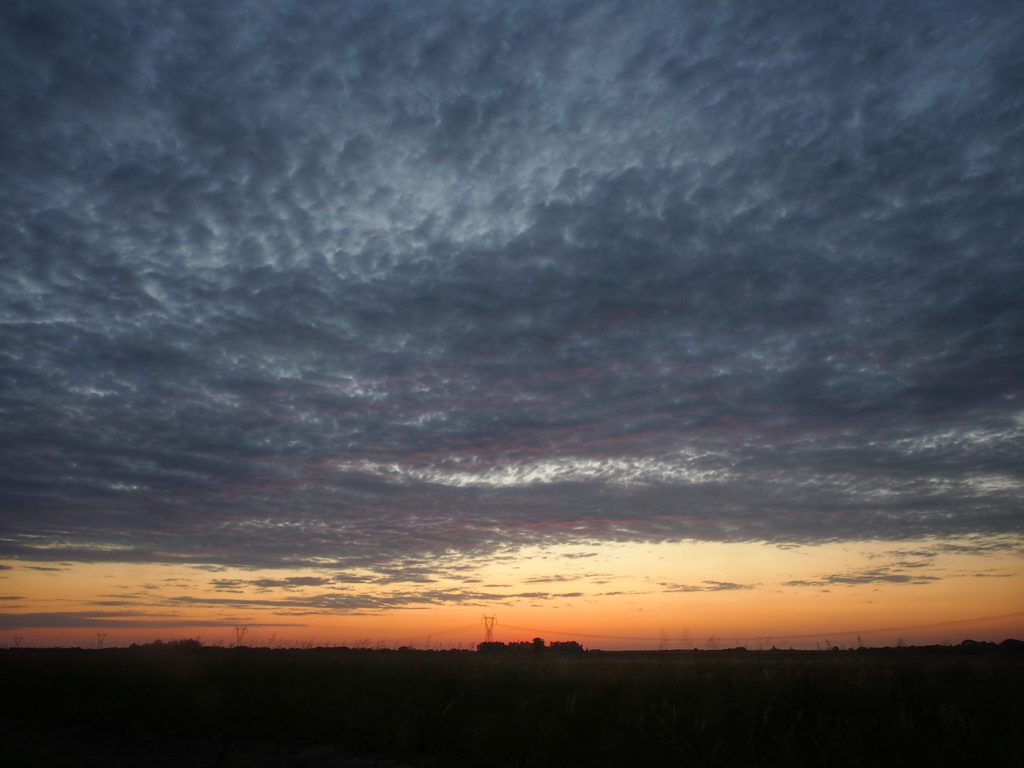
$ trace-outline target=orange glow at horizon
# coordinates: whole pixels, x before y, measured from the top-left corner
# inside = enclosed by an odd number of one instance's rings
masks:
[[[956,540],[864,541],[781,547],[763,543],[588,543],[531,547],[485,559],[450,557],[427,576],[422,562],[407,573],[354,570],[342,573],[306,568],[288,572],[194,565],[33,563],[10,560],[0,572],[0,645],[122,645],[195,637],[208,644],[232,645],[237,641],[235,626],[246,626],[244,644],[298,647],[308,645],[474,647],[483,637],[482,615],[497,615],[494,640],[577,640],[589,648],[821,647],[907,643],[954,643],[966,638],[995,641],[1024,635],[1022,541],[1008,536]]]

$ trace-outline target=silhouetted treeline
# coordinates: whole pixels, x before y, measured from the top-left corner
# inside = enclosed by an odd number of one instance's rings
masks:
[[[548,650],[559,653],[576,654],[585,652],[583,646],[575,641],[553,641],[546,646],[543,639],[538,637],[530,641],[516,641],[507,643],[495,642],[483,642],[477,645],[477,650],[484,653],[525,652],[539,653]]]

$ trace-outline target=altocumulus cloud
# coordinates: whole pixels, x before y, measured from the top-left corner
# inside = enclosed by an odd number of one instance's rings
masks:
[[[1022,186],[1024,182],[1024,7],[1010,3],[851,3],[471,2],[39,2],[4,2],[0,31],[0,555],[40,560],[140,560],[262,566],[380,567],[397,559],[549,541],[706,539],[786,542],[1021,532],[1024,343]],[[902,573],[823,577],[821,584],[903,578]]]

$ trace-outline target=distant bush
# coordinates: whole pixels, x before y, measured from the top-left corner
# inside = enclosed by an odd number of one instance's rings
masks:
[[[135,649],[163,651],[198,651],[203,648],[202,643],[197,639],[183,639],[173,640],[165,642],[159,639],[148,643],[139,645],[133,643],[129,649]]]
[[[575,641],[552,641],[549,646],[551,650],[562,653],[581,654],[584,652],[583,646],[579,643]]]
[[[491,641],[489,642],[482,642],[477,645],[477,651],[484,653],[500,653],[508,650],[508,646],[501,642]]]

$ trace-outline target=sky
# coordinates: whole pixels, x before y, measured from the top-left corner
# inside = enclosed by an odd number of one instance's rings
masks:
[[[0,6],[0,636],[0,644],[112,644],[181,637],[259,643],[471,645],[483,639],[482,616],[496,616],[495,640],[578,639],[589,647],[698,647],[960,641],[1024,635],[1024,4],[996,2],[361,2],[14,0]]]

